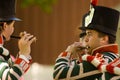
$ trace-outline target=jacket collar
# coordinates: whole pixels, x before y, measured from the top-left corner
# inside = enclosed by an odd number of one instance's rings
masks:
[[[92,52],[92,55],[95,55],[97,53],[110,52],[115,53],[113,54],[118,54],[118,45],[116,44],[108,44],[110,45],[106,45],[95,48]]]

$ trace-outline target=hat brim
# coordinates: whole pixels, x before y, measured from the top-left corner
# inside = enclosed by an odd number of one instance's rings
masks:
[[[82,26],[78,28],[81,30],[85,30],[86,29],[85,26]]]
[[[8,21],[12,20],[17,21],[23,21],[21,19],[14,17],[10,18],[6,18],[8,19],[4,18],[0,18],[0,21],[5,22],[3,21]]]
[[[8,19],[10,20],[19,21],[23,21],[21,19],[14,17],[12,18]]]

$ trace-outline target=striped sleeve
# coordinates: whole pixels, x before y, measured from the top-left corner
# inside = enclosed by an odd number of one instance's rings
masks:
[[[102,72],[104,73],[103,76],[102,78],[101,76],[102,80],[118,80],[118,77],[120,80],[120,76],[116,76],[119,75],[120,75],[120,58],[117,56],[115,55],[114,57],[114,54],[110,53],[108,57],[108,53],[106,56],[105,54],[105,59],[108,59],[106,65],[103,61],[102,63],[100,59],[95,57],[95,56],[88,55],[84,55],[82,58],[87,61],[88,61],[96,67]]]
[[[10,66],[7,62],[0,60],[0,80],[19,80],[22,75],[27,71],[30,65],[30,64],[23,59],[21,58],[17,58],[14,64],[12,64],[14,65],[10,67]]]
[[[89,77],[93,75],[101,73],[97,70],[95,69],[93,65],[88,64],[88,62],[80,63],[79,64],[75,61],[77,60],[71,60],[68,52],[68,55],[66,52],[62,52],[64,53],[61,53],[59,57],[56,59],[56,61],[54,69],[54,73],[53,74],[54,80],[60,80],[58,79],[63,80],[75,80],[79,79],[82,80],[84,78],[89,76]],[[92,71],[93,69],[93,73]],[[90,67],[87,67],[88,66]]]
[[[80,74],[79,71],[80,73],[80,65],[76,65],[76,63],[74,61],[70,63],[69,64],[69,60],[63,57],[59,58],[56,60],[56,63],[54,69],[54,76],[55,80],[62,79],[68,79],[68,80],[75,76],[76,76]],[[81,70],[81,73],[83,73],[83,70]],[[82,67],[82,64],[81,66]],[[82,68],[81,68],[81,69],[82,69]]]

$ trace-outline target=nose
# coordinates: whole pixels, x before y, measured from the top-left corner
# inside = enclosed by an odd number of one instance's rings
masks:
[[[87,37],[86,35],[84,39],[86,43],[90,41],[89,40],[88,36]]]

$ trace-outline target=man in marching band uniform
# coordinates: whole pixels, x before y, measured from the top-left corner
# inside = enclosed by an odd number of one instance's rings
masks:
[[[116,38],[116,34],[118,25],[119,17],[120,13],[116,10],[109,8],[101,6],[96,6],[93,2],[92,5],[89,12],[88,11],[88,16],[84,17],[84,27],[86,31],[86,35],[84,40],[85,40],[86,48],[82,49],[82,47],[85,47],[85,45],[80,42],[72,44],[73,45],[68,46],[68,47],[65,51],[60,54],[56,60],[53,76],[55,80],[116,80],[120,79],[117,75],[118,75],[117,71],[116,70],[114,71],[115,70],[117,66],[117,70],[119,70],[118,67],[120,67],[119,62],[117,65],[116,62],[119,61],[115,59],[119,58],[118,53],[118,46],[119,45],[115,44]],[[77,53],[80,54],[82,53],[83,55],[83,51],[84,53],[83,57],[82,55],[78,56],[83,58],[79,60],[75,60],[71,58],[72,55]],[[116,64],[116,66],[113,66],[113,64]],[[87,48],[87,52],[83,50],[86,50]],[[111,62],[113,63],[110,63]],[[111,70],[113,71],[110,71]]]
[[[19,53],[18,51],[18,56],[16,58],[14,62],[11,59],[9,51],[4,47],[4,43],[5,41],[9,41],[13,32],[14,32],[14,25],[15,21],[20,21],[20,19],[16,18],[15,15],[15,0],[0,0],[0,80],[19,80],[22,75],[29,69],[31,62],[32,59],[30,55],[31,49],[31,44],[37,39],[34,36],[26,32],[25,33],[24,31],[20,37],[22,38],[18,41]],[[12,47],[11,45],[10,47]]]

